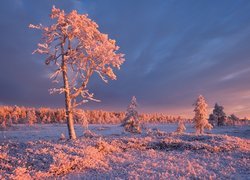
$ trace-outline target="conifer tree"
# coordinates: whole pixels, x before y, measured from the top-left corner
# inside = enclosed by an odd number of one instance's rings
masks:
[[[214,127],[217,125],[218,120],[217,116],[212,113],[209,115],[209,119],[208,120],[210,124]]]
[[[139,119],[139,115],[137,111],[137,105],[138,107],[137,101],[135,96],[133,96],[131,100],[131,102],[128,107],[127,110],[125,117],[125,119],[123,121],[122,126],[124,126],[125,130],[129,132],[136,133],[141,133],[141,125]]]
[[[196,132],[198,134],[203,134],[205,128],[210,130],[212,127],[212,125],[208,122],[207,115],[207,108],[208,106],[206,102],[204,97],[201,95],[200,95],[197,100],[194,104],[195,107],[194,112],[195,112],[194,121]]]
[[[220,126],[226,125],[225,124],[227,118],[226,115],[224,111],[224,107],[219,105],[217,104],[219,103],[216,103],[213,110],[213,114],[217,121],[217,125]]]

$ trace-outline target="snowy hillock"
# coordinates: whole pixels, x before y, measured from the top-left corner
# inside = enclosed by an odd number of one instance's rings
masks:
[[[155,129],[138,135],[130,134],[111,135],[84,137],[84,136],[74,141],[69,141],[65,139],[57,140],[35,140],[22,142],[15,139],[0,141],[0,178],[11,178],[24,179],[60,177],[73,178],[94,178],[98,179],[107,178],[127,178],[129,179],[138,177],[149,178],[159,178],[161,179],[170,177],[181,178],[181,177],[190,178],[243,178],[249,177],[250,140],[231,136],[210,134],[198,135],[191,133],[178,134],[177,132],[169,133]]]

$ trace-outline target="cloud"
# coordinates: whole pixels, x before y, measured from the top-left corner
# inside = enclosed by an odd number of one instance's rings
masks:
[[[143,111],[183,112],[192,109],[193,100],[200,94],[204,94],[211,105],[218,100],[224,103],[232,110],[235,105],[249,106],[249,104],[241,100],[241,96],[234,92],[245,91],[250,88],[248,81],[250,61],[250,26],[248,22],[250,18],[250,1],[241,1],[228,0],[214,1],[206,0],[201,2],[197,1],[170,1],[158,0],[154,1],[146,0],[135,0],[119,1],[114,0],[104,1],[56,1],[46,0],[42,1],[20,0],[13,6],[11,2],[6,0],[0,8],[0,16],[1,40],[0,49],[1,53],[0,68],[0,80],[1,84],[0,93],[1,102],[8,104],[24,104],[38,106],[42,105],[51,106],[63,106],[63,96],[49,96],[48,90],[52,85],[47,77],[50,72],[43,63],[44,57],[31,54],[39,40],[41,34],[26,28],[31,23],[35,24],[39,23],[49,24],[49,14],[53,4],[68,11],[76,9],[81,13],[88,13],[90,17],[98,23],[101,31],[108,34],[111,38],[116,39],[121,51],[126,54],[126,60],[121,70],[117,71],[118,81],[110,81],[108,85],[93,77],[89,87],[102,102],[89,104],[83,107],[121,110],[125,109],[131,96],[136,95]],[[236,94],[234,99],[228,98],[232,93]]]
[[[227,75],[220,79],[220,81],[226,81],[231,80],[235,78],[239,77],[249,72],[250,72],[250,68],[245,68],[247,69],[239,70],[241,71],[231,73]]]

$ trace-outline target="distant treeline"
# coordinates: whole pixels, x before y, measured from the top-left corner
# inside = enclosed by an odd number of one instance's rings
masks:
[[[65,109],[55,109],[43,107],[39,108],[35,108],[14,106],[0,106],[0,122],[2,126],[11,126],[11,124],[26,124],[42,123],[46,124],[51,123],[66,123],[65,113]],[[74,109],[74,117],[75,123],[81,123],[86,120],[90,124],[116,124],[120,123],[124,120],[125,116],[125,112],[111,112],[100,110],[90,110]],[[139,115],[141,121],[145,123],[167,123],[176,122],[180,120],[191,121],[191,119],[184,119],[179,116],[173,116],[162,114],[163,113],[145,114],[144,113]]]

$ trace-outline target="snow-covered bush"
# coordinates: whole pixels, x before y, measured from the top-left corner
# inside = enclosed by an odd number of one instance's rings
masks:
[[[83,136],[87,138],[91,138],[99,136],[98,135],[88,129],[84,131]]]
[[[186,129],[184,122],[181,120],[178,122],[178,126],[176,132],[179,133],[184,133]]]
[[[195,108],[194,110],[195,114],[194,120],[196,132],[198,134],[203,134],[205,128],[210,130],[212,127],[212,125],[208,122],[207,117],[207,106],[208,106],[206,102],[204,97],[201,95],[200,95],[197,100],[194,104]]]
[[[61,133],[60,140],[65,140],[66,138],[64,134],[65,133]]]
[[[27,168],[23,167],[18,167],[14,170],[14,174],[9,177],[12,179],[18,179],[16,180],[21,179],[25,179],[27,180],[32,179],[32,178],[29,173],[29,170]]]
[[[97,142],[96,147],[100,153],[101,152],[106,153],[119,152],[121,151],[119,147],[116,145],[111,144],[107,142],[100,138],[99,139]]]
[[[130,104],[127,109],[126,116],[122,123],[123,128],[124,126],[125,131],[127,131],[133,133],[141,133],[141,125],[139,120],[139,116],[137,111],[136,109],[138,105],[136,99],[136,98],[137,97],[133,96]]]

